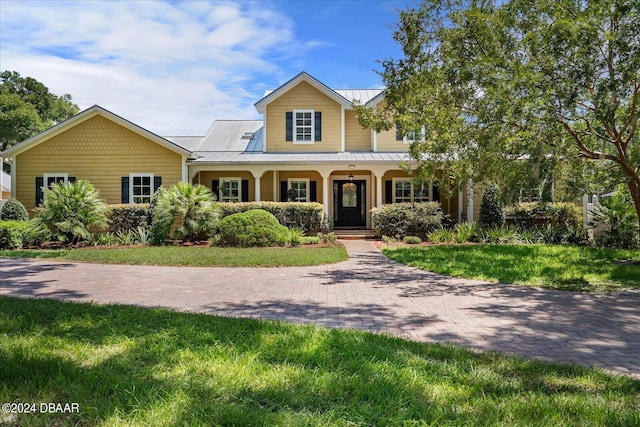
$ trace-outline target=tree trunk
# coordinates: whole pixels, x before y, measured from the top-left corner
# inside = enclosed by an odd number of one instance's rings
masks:
[[[628,181],[628,185],[631,195],[638,217],[639,233],[640,231],[640,182],[636,179],[632,178]]]

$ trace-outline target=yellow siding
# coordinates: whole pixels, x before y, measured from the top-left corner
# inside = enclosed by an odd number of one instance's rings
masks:
[[[352,110],[345,110],[345,146],[346,151],[372,151],[372,134],[371,129],[363,129],[359,123],[357,118],[356,111]]]
[[[161,176],[163,185],[170,186],[180,181],[182,174],[182,156],[102,116],[94,116],[66,131],[16,156],[16,196],[29,211],[35,207],[35,178],[46,173],[65,173],[78,179],[87,179],[97,188],[101,196],[108,204],[121,203],[121,177],[134,173],[152,173],[156,176]]]
[[[284,181],[288,181],[288,179],[308,179],[311,181],[316,181],[316,201],[321,204],[323,200],[323,179],[321,175],[317,172],[313,171],[279,171],[279,179],[278,186],[280,186],[280,182]]]
[[[341,148],[341,106],[336,102],[309,84],[303,81],[267,105],[265,114],[266,122],[266,151],[271,152],[339,152]],[[290,141],[286,141],[286,113],[295,109],[311,109],[322,112],[322,140],[311,144],[295,144]]]
[[[409,147],[409,144],[402,141],[396,141],[396,131],[395,127],[390,130],[381,132],[377,134],[377,152],[401,152],[408,151]]]

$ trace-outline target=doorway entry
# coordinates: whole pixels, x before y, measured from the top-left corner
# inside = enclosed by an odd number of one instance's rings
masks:
[[[334,217],[334,227],[348,228],[364,228],[366,225],[366,180],[334,180],[333,185]]]

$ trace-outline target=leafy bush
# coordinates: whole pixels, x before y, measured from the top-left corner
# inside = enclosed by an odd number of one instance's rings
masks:
[[[443,218],[442,211],[439,202],[427,202],[423,203],[402,203],[383,205],[382,207],[372,209],[372,219],[374,228],[378,229],[381,235],[402,238],[409,234],[417,235],[423,238],[429,233],[441,227]]]
[[[517,228],[513,226],[504,226],[500,227],[496,227],[488,229],[482,231],[482,236],[481,238],[484,243],[507,244],[520,243],[520,237]]]
[[[0,220],[5,221],[28,221],[28,214],[26,209],[23,204],[14,198],[10,198],[3,204],[0,210]]]
[[[219,204],[221,218],[237,213],[258,209],[267,211],[276,217],[280,224],[289,227],[299,228],[303,230],[321,230],[324,220],[324,210],[323,205],[319,203],[289,202],[244,202],[242,203],[223,203]]]
[[[336,244],[337,240],[337,237],[335,233],[331,232],[327,233],[319,233],[318,235],[320,239],[320,240],[326,244],[332,245]]]
[[[289,228],[289,236],[288,240],[291,245],[293,246],[297,246],[301,244],[303,236],[303,232],[301,229],[297,228]]]
[[[499,193],[499,189],[496,183],[490,183],[485,189],[482,199],[479,214],[479,224],[481,228],[486,229],[500,227],[503,225],[505,220]]]
[[[602,200],[599,205],[594,208],[592,212],[593,219],[590,226],[595,227],[600,225],[600,229],[596,228],[594,235],[594,240],[597,246],[621,248],[631,249],[639,247],[638,232],[638,220],[631,196],[627,187],[621,184],[616,190],[611,197]]]
[[[289,230],[284,226],[279,223],[275,216],[264,210],[260,210],[256,209],[245,212],[236,213],[223,218],[218,225],[218,231],[217,244],[224,246],[245,247],[257,247],[280,246],[285,245],[289,237]]]
[[[319,244],[320,242],[320,238],[317,236],[303,236],[301,239],[300,244],[303,245],[308,245]]]
[[[218,219],[218,212],[213,194],[206,186],[181,182],[165,190],[158,198],[154,209],[153,226],[151,236],[153,243],[161,243],[167,238],[179,240],[194,241],[205,238],[213,232]]]
[[[24,231],[28,226],[28,222],[12,220],[10,221],[0,221],[0,249],[19,249],[23,247],[23,237]]]
[[[49,230],[53,238],[62,242],[69,242],[88,241],[92,240],[92,228],[104,228],[108,226],[107,212],[108,208],[105,202],[100,199],[98,192],[88,180],[80,180],[73,183],[66,183],[54,184],[51,189],[44,189],[44,201],[40,207],[36,209],[35,220],[37,225],[42,225]]]
[[[109,205],[107,215],[110,222],[110,231],[116,233],[137,230],[139,226],[145,228],[149,225],[148,220],[148,216],[150,209],[150,204],[118,204],[116,205]]]
[[[521,229],[528,229],[535,228],[542,229],[546,228],[548,224],[557,225],[567,232],[571,227],[576,228],[583,227],[581,209],[573,203],[564,203],[560,202],[552,203],[542,203],[534,202],[532,203],[521,203],[511,206],[505,208],[505,213],[508,224],[515,225]]]
[[[39,229],[33,221],[18,221],[12,220],[10,221],[0,221],[0,249],[18,249],[28,247],[39,246],[47,237],[46,231]]]
[[[406,236],[403,238],[403,242],[407,244],[418,244],[422,243],[422,239],[420,237],[416,236]]]
[[[479,232],[477,224],[464,222],[455,225],[453,232],[453,238],[455,242],[460,243],[468,242],[477,241]]]
[[[149,228],[153,225],[153,221],[155,209],[159,198],[163,196],[167,189],[163,186],[160,186],[154,193],[151,198],[148,209],[147,214],[147,218],[146,223]],[[215,195],[213,195],[214,199],[215,201]]]

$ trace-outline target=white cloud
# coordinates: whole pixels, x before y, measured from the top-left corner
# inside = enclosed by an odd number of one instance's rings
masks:
[[[98,104],[160,135],[203,134],[214,119],[258,118],[253,105],[262,95],[265,88],[261,83],[279,81],[291,72],[282,69],[275,60],[290,57],[293,63],[305,51],[323,43],[319,40],[307,43],[295,39],[292,21],[265,2],[253,3],[188,1],[184,2],[142,1],[43,2],[3,0],[1,20],[0,69],[19,71],[22,76],[31,76],[42,82],[57,94],[69,93],[82,109]],[[255,93],[249,92],[247,88],[255,88]]]

